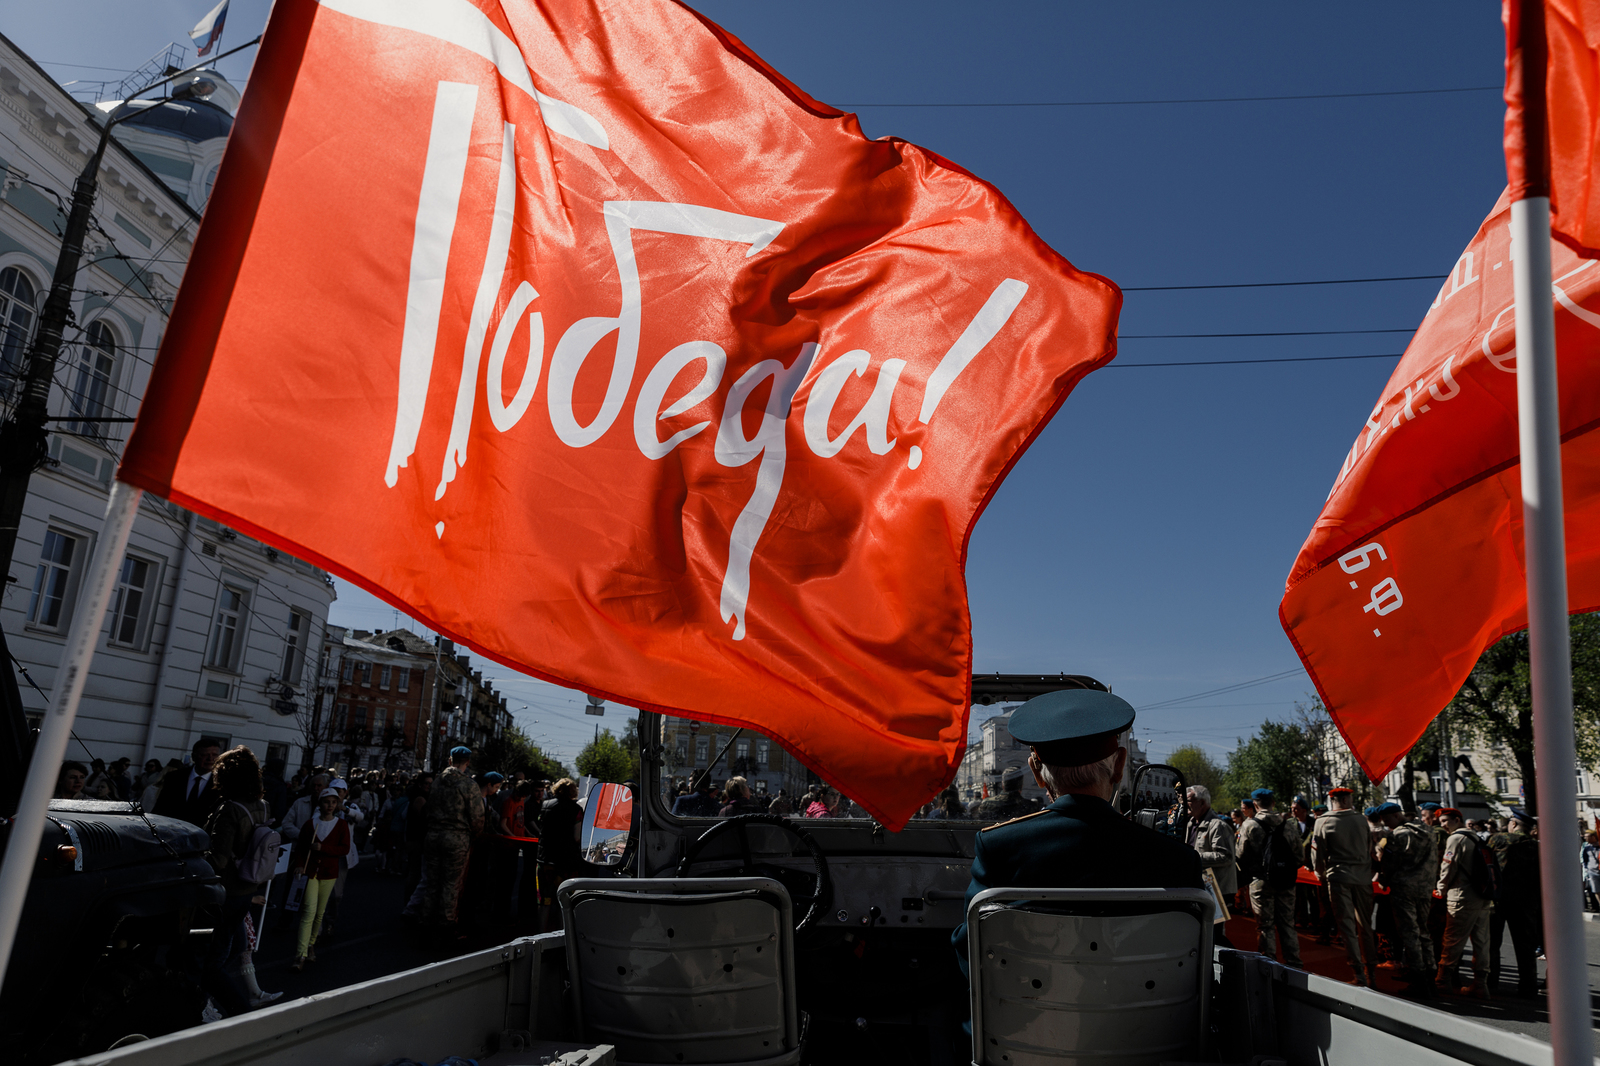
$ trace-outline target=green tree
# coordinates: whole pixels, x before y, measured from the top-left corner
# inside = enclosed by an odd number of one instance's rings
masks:
[[[1320,763],[1316,737],[1296,722],[1278,722],[1269,720],[1263,722],[1256,735],[1248,739],[1240,738],[1234,752],[1230,754],[1224,780],[1227,791],[1239,798],[1248,797],[1253,790],[1264,787],[1272,790],[1285,802],[1295,794],[1314,789]]]
[[[1529,639],[1526,630],[1503,637],[1482,654],[1461,690],[1446,708],[1453,747],[1460,748],[1474,742],[1504,745],[1517,762],[1529,811],[1537,814],[1537,772],[1534,762]],[[1569,619],[1574,710],[1578,760],[1581,765],[1592,765],[1600,755],[1600,614],[1575,615]]]
[[[474,770],[482,772],[496,770],[507,776],[518,770],[526,771],[531,777],[555,780],[567,775],[567,769],[558,761],[545,754],[519,727],[511,725],[500,738],[491,739],[474,758]]]
[[[604,782],[621,783],[628,780],[636,780],[637,767],[636,759],[608,729],[601,729],[591,743],[580,752],[575,761],[576,768],[581,774],[599,779]]]
[[[1213,808],[1219,811],[1226,811],[1237,805],[1238,799],[1225,785],[1225,770],[1197,744],[1186,744],[1175,749],[1165,762],[1182,772],[1186,784],[1204,786],[1211,794]]]

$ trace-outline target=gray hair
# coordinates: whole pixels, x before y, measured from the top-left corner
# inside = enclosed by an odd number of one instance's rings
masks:
[[[1197,799],[1203,802],[1209,806],[1211,803],[1211,795],[1209,790],[1206,786],[1196,784],[1187,787],[1187,792]]]
[[[1097,787],[1103,782],[1110,781],[1114,773],[1117,756],[1123,749],[1119,747],[1104,759],[1086,765],[1067,767],[1041,763],[1040,776],[1058,793]]]

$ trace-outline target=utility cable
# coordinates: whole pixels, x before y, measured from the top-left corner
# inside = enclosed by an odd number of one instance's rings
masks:
[[[1296,668],[1239,683],[1156,703],[1142,705],[1140,709],[1145,711],[1174,706],[1207,697],[1235,691],[1289,678],[1304,673],[1303,667]]]
[[[863,103],[837,105],[844,108],[862,108],[866,107],[940,109],[973,108],[1055,108],[1080,107],[1205,104],[1319,100],[1453,94],[1487,91],[1503,92],[1504,85],[1446,88],[1313,94],[1301,94],[1199,98],[999,102],[927,102]]]
[[[1287,357],[1256,359],[1204,360],[1140,363],[1124,363],[1112,362],[1101,369],[1143,368],[1191,366],[1232,365],[1264,363],[1291,363],[1325,361],[1343,361],[1388,358],[1398,358],[1404,353],[1381,353],[1367,355],[1300,357]]]
[[[1280,287],[1288,287],[1430,280],[1445,280],[1450,274],[1438,275],[1423,275],[1311,280],[1268,282],[1127,287],[1119,286],[1123,292],[1180,291]]]

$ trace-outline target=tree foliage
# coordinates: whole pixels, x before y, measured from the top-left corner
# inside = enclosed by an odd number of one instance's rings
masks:
[[[1187,744],[1176,748],[1165,762],[1182,772],[1186,785],[1202,785],[1210,791],[1213,809],[1224,811],[1237,805],[1239,797],[1228,789],[1225,782],[1225,770],[1197,744]]]
[[[1436,720],[1412,752],[1414,759],[1425,746],[1436,754],[1441,724],[1448,727],[1453,748],[1479,745],[1504,748],[1515,761],[1522,780],[1525,800],[1530,812],[1537,814],[1537,771],[1535,765],[1528,633],[1523,631],[1505,636],[1482,654],[1455,699],[1445,708],[1446,718]],[[1600,615],[1588,614],[1569,618],[1574,709],[1578,760],[1581,765],[1592,765],[1600,755]]]
[[[607,729],[601,729],[595,739],[580,752],[575,761],[578,772],[605,782],[619,783],[638,780],[637,745],[627,746]],[[636,736],[637,720],[630,720],[623,736]]]
[[[1230,754],[1224,779],[1226,791],[1243,800],[1255,789],[1265,787],[1276,792],[1281,806],[1299,793],[1316,802],[1331,787],[1349,787],[1355,791],[1358,805],[1376,797],[1379,790],[1366,778],[1343,741],[1320,699],[1314,696],[1306,703],[1297,703],[1289,721],[1265,721],[1252,739],[1240,739],[1236,750]]]

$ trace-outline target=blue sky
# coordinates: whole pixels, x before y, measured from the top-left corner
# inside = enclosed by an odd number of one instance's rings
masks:
[[[815,97],[859,112],[869,136],[896,135],[935,150],[1001,188],[1049,244],[1080,266],[1132,287],[1445,274],[1505,184],[1497,90],[1310,100],[1054,107],[891,107],[887,104],[1010,104],[1346,94],[1499,86],[1503,49],[1498,3],[1290,5],[987,3],[703,0],[696,5]],[[1142,335],[1413,329],[1439,283],[1414,282],[1126,294],[1119,359],[1083,382],[996,496],[972,537],[968,573],[979,671],[1093,673],[1140,707],[1294,670],[1299,665],[1276,616],[1284,579],[1346,451],[1394,364],[1393,359],[1137,369],[1127,363],[1399,353],[1408,333],[1145,340]],[[57,0],[11,7],[0,29],[61,80],[116,78],[189,29],[211,0]],[[1264,718],[1282,715],[1311,688],[1302,672],[1271,683],[1141,713],[1136,729],[1158,754],[1192,740],[1221,755]],[[568,760],[594,728],[581,696],[492,668],[530,732]],[[393,624],[393,608],[344,585],[332,620],[365,628]],[[223,47],[249,40],[265,22],[266,0],[234,0]],[[222,66],[237,81],[248,75],[249,52]]]

